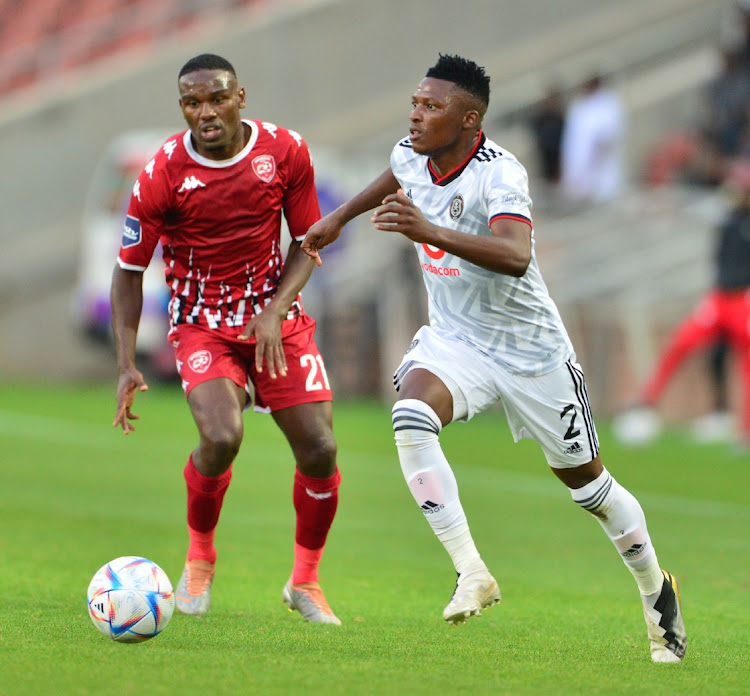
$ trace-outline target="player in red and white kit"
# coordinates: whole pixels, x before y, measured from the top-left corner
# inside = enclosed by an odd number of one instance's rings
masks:
[[[307,230],[320,216],[310,152],[299,134],[269,123],[240,118],[246,100],[232,64],[219,56],[204,53],[188,61],[178,74],[179,102],[189,130],[169,138],[145,168],[134,186],[111,290],[113,321],[120,375],[114,424],[126,434],[135,429],[130,421],[139,418],[131,410],[136,393],[148,388],[135,363],[136,338],[142,306],[142,276],[161,240],[167,283],[171,291],[169,338],[175,350],[178,370],[199,435],[199,444],[190,454],[185,469],[189,547],[184,571],[176,589],[177,608],[185,614],[207,613],[216,560],[214,534],[243,434],[242,414],[254,394],[256,410],[269,411],[290,444],[296,461],[293,499],[297,517],[293,571],[282,593],[283,602],[312,622],[340,624],[318,585],[318,566],[337,507],[339,479],[332,423],[332,395],[321,356],[314,341],[315,321],[305,313],[299,294],[315,266],[299,246]],[[282,213],[287,222],[292,240],[284,262],[280,245]]]

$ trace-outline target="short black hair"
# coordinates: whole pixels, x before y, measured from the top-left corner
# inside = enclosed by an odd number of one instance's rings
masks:
[[[481,101],[486,107],[489,103],[490,89],[490,77],[486,75],[484,67],[481,67],[471,60],[455,55],[449,55],[439,54],[439,58],[435,65],[427,71],[426,77],[450,81]]]
[[[178,81],[183,75],[201,70],[223,70],[229,72],[236,78],[236,73],[232,64],[227,60],[220,56],[213,54],[205,53],[196,56],[187,61],[181,69],[178,76]]]

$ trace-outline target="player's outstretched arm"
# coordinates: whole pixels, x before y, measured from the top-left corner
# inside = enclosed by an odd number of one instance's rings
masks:
[[[398,182],[389,168],[359,193],[320,220],[311,227],[302,243],[302,248],[315,262],[319,266],[323,264],[319,253],[321,249],[335,241],[339,236],[343,227],[354,218],[374,208],[382,203],[385,197],[398,189]]]
[[[113,427],[121,427],[125,435],[136,429],[129,421],[140,418],[131,410],[137,391],[146,391],[148,387],[143,376],[137,369],[135,363],[136,340],[143,302],[142,282],[143,272],[124,270],[117,265],[113,273],[111,291],[112,323],[116,347],[118,366],[120,374],[116,396],[117,409]]]

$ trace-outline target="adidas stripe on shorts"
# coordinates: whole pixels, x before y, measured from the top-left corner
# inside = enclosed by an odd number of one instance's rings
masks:
[[[423,326],[417,333],[394,376],[394,385],[398,390],[405,374],[411,369],[423,368],[438,376],[452,393],[454,404],[453,421],[466,421],[497,403],[502,404],[515,442],[525,438],[533,439],[541,446],[550,466],[557,468],[573,468],[589,462],[598,454],[599,443],[589,403],[583,372],[573,355],[558,368],[539,376],[525,376],[511,373],[467,343],[438,334],[430,326]]]

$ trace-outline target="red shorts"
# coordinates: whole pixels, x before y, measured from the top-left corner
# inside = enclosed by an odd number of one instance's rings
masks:
[[[186,395],[197,385],[212,379],[227,378],[246,390],[251,397],[254,393],[256,410],[274,411],[305,403],[333,400],[323,360],[314,341],[315,321],[305,314],[297,318],[285,320],[282,325],[282,342],[287,363],[287,375],[271,379],[267,369],[258,374],[255,365],[255,342],[237,340],[242,330],[234,326],[214,329],[188,324],[180,325],[171,333],[178,369]]]

